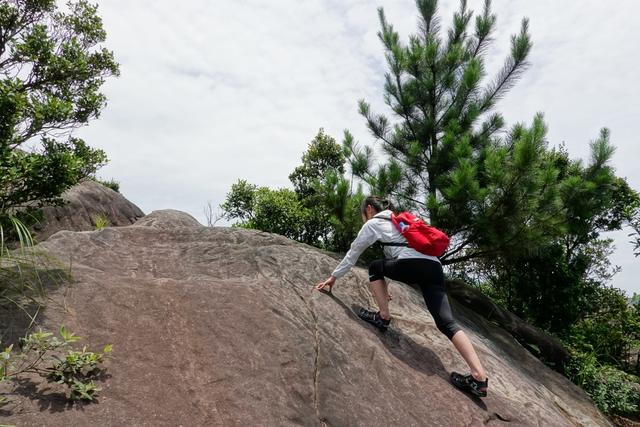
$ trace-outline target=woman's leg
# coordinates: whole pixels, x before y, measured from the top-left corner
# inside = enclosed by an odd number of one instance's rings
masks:
[[[428,262],[425,274],[427,279],[421,283],[421,287],[425,301],[430,312],[434,319],[439,330],[449,338],[459,353],[468,365],[473,377],[479,381],[484,381],[487,377],[473,346],[471,342],[465,333],[458,325],[453,318],[452,312],[444,284],[444,278],[441,265],[434,262]]]
[[[390,319],[389,302],[388,294],[387,289],[387,284],[384,279],[381,279],[370,282],[371,291],[376,302],[378,306],[381,317],[386,320]]]
[[[485,381],[487,377],[471,342],[463,330],[460,330],[455,333],[451,340],[453,344],[470,368],[471,374],[477,381]]]
[[[383,287],[386,294],[386,297],[388,301],[390,301],[392,300],[392,296],[388,289],[388,281],[385,280],[384,283],[384,287]]]
[[[400,259],[385,262],[382,267],[386,277],[406,283],[419,283],[428,309],[440,331],[451,340],[454,346],[468,365],[473,377],[480,381],[484,381],[487,377],[484,370],[469,338],[460,328],[454,320],[444,284],[444,278],[441,264],[434,261],[415,259]]]
[[[378,306],[381,317],[386,320],[390,319],[388,289],[388,285],[384,278],[385,260],[381,259],[372,262],[369,266],[369,276],[371,292]]]

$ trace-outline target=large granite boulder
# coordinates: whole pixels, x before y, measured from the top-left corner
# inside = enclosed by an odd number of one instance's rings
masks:
[[[43,208],[43,219],[32,227],[35,240],[39,242],[43,241],[60,230],[83,231],[89,231],[96,229],[96,218],[101,217],[107,220],[109,226],[124,226],[133,224],[140,218],[144,216],[143,212],[135,205],[119,193],[112,190],[93,180],[86,180],[64,192],[62,197],[65,202],[63,206],[51,206]]]
[[[472,339],[490,376],[490,395],[484,400],[475,399],[449,385],[449,371],[466,369],[464,363],[448,340],[438,332],[419,293],[405,285],[391,282],[393,327],[383,335],[357,319],[351,305],[371,305],[366,272],[358,267],[337,283],[332,295],[311,290],[313,285],[330,274],[337,261],[315,249],[272,234],[239,229],[203,227],[189,215],[170,210],[153,213],[131,226],[88,232],[60,232],[38,247],[58,258],[63,265],[72,265],[74,284],[51,294],[65,305],[50,304],[41,318],[43,328],[53,329],[62,323],[95,346],[114,343],[114,357],[109,363],[98,404],[68,405],[59,394],[60,390],[48,384],[13,389],[5,384],[0,391],[10,392],[14,402],[11,411],[0,412],[2,424],[62,426],[108,425],[237,426],[476,426],[500,424],[543,426],[609,425],[607,421],[579,388],[541,363],[514,340],[510,334],[462,305],[454,304],[455,314]]]

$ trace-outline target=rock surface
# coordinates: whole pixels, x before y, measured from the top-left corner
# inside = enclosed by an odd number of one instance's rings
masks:
[[[66,203],[62,206],[52,206],[43,208],[43,220],[33,227],[34,236],[36,241],[41,242],[60,230],[83,231],[90,231],[95,229],[96,217],[103,216],[108,220],[110,226],[124,226],[132,224],[145,215],[142,211],[119,193],[92,180],[85,180],[64,193],[62,197]]]
[[[13,391],[11,410],[0,411],[0,424],[63,426],[107,425],[238,426],[475,426],[503,424],[541,426],[610,425],[580,389],[539,362],[503,330],[486,321],[462,305],[454,304],[455,314],[474,342],[490,376],[490,396],[480,402],[450,386],[448,376],[451,370],[465,371],[465,365],[448,340],[438,332],[419,294],[409,286],[391,282],[393,327],[384,335],[358,320],[351,310],[352,304],[371,305],[365,270],[355,269],[336,284],[332,295],[312,291],[313,284],[329,276],[337,261],[322,252],[279,236],[248,230],[202,227],[189,215],[175,211],[157,211],[131,226],[88,232],[60,232],[39,246],[68,265],[72,258],[74,284],[51,295],[64,302],[65,310],[51,304],[42,317],[43,328],[53,329],[63,323],[93,346],[114,343],[114,357],[107,365],[109,376],[100,384],[103,390],[97,404],[67,405],[56,388],[48,384],[24,386]]]

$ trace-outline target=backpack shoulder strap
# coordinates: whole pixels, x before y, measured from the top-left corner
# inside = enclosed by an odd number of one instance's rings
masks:
[[[385,242],[379,241],[378,243],[382,246],[401,247],[408,247],[408,243],[404,242]],[[377,217],[377,218],[393,222],[392,218],[388,217]]]

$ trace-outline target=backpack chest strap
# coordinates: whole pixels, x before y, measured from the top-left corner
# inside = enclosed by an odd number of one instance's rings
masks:
[[[383,246],[402,247],[408,247],[408,243],[404,242],[378,242]]]

